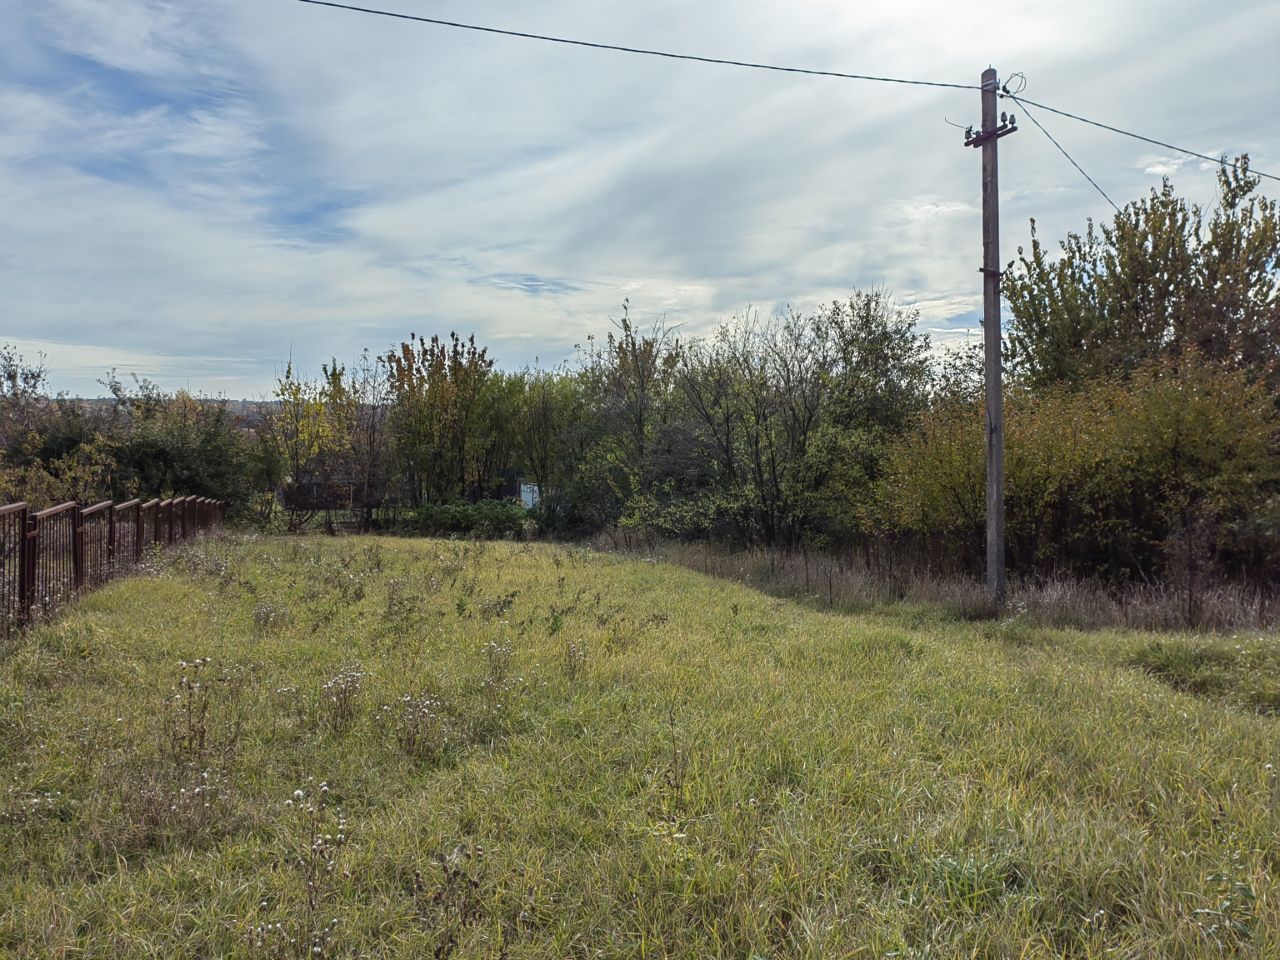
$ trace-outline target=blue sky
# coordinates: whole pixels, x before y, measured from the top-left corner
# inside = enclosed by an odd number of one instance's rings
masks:
[[[452,31],[276,0],[0,0],[0,287],[5,294],[0,339],[47,358],[55,387],[89,395],[109,368],[212,394],[251,398],[268,390],[289,356],[306,371],[416,333],[475,332],[504,366],[559,362],[618,313],[625,297],[642,320],[662,315],[696,335],[742,309],[812,308],[857,286],[883,284],[918,310],[939,344],[971,337],[980,300],[978,159],[954,126],[978,121],[977,94],[779,75],[642,58]],[[600,41],[836,70],[974,83],[987,63],[1028,75],[1027,96],[1210,153],[1251,151],[1257,169],[1280,171],[1280,131],[1269,112],[1280,97],[1280,4],[1078,0],[1071,4],[850,3],[846,0],[706,0],[699,2],[388,0],[386,9]],[[1003,254],[1012,258],[1033,216],[1052,239],[1110,209],[1031,125],[1002,142]],[[1213,194],[1211,169],[1048,115],[1040,118],[1118,202],[1141,195],[1168,172],[1181,191],[1204,202]]]

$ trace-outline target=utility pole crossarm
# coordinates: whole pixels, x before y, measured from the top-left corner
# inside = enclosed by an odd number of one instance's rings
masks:
[[[999,139],[1018,130],[1016,123],[1016,117],[1011,117],[1007,114],[1001,114],[1001,124],[992,131],[969,131],[965,141],[965,146],[979,147],[990,141]]]

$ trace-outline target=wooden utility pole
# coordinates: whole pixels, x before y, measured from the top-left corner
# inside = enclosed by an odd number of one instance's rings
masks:
[[[1001,296],[1000,292],[998,166],[997,144],[1000,138],[1016,130],[1016,120],[1004,115],[997,117],[998,80],[996,69],[988,67],[981,77],[981,130],[967,132],[966,145],[982,148],[983,249],[984,307],[983,321],[985,362],[986,452],[986,571],[988,588],[994,601],[1002,606],[1006,593],[1003,424]]]

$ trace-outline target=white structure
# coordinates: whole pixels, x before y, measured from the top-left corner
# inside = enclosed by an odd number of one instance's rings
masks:
[[[525,507],[529,509],[536,507],[540,501],[539,485],[521,480],[519,482],[519,495]]]

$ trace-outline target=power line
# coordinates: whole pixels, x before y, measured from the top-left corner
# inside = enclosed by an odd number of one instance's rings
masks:
[[[1033,124],[1038,127],[1057,149],[1112,207],[1119,213],[1120,208],[1101,187],[1071,156],[1066,150],[1035,117],[1025,103],[1012,94],[1008,97],[1023,106],[1024,111]]]
[[[478,25],[323,0],[298,0],[307,4],[482,33],[548,42],[593,49],[670,59],[802,75],[962,90],[982,90],[978,85],[930,81],[775,65],[579,40]],[[1085,117],[1007,92],[1002,92],[1001,96],[1022,104],[1025,109],[1030,106],[1156,146],[1202,160],[1239,169],[1239,162],[1220,157],[1214,157]],[[1086,178],[1092,180],[1033,117],[1035,123]],[[1250,169],[1252,175],[1280,182],[1279,176]]]
[[[1005,93],[1001,95],[1025,106],[1029,105],[1065,117],[1134,139],[1216,164],[1228,166],[1234,169],[1239,169],[1239,163],[1222,157],[1214,157],[1155,139],[1031,100],[1023,98],[1011,93]],[[1251,169],[1250,173],[1255,176],[1280,182],[1280,176],[1270,174]]]
[[[321,0],[298,0],[304,3],[338,9],[459,29],[589,48],[670,59],[740,67],[759,70],[843,79],[862,80],[907,85],[969,90],[980,90],[979,85],[938,82],[849,73],[757,63],[570,39],[457,22]]]

